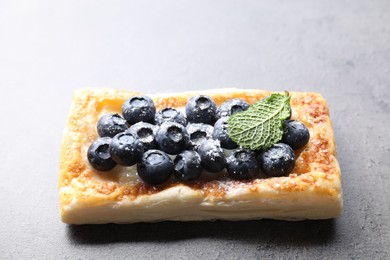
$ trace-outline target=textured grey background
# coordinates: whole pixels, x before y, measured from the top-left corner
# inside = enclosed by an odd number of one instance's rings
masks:
[[[194,258],[221,259],[258,258],[390,259],[390,172],[389,112],[390,108],[390,1],[141,1],[11,1],[0,1],[0,134],[0,259],[105,259]],[[335,220],[295,222],[270,221],[174,223],[86,226],[68,226],[60,222],[57,189],[58,161],[62,134],[74,89],[87,86],[131,89],[149,92],[165,92],[226,87],[259,88],[274,90],[318,91],[324,95],[330,108],[338,145],[338,152],[343,178],[345,208],[341,217]]]

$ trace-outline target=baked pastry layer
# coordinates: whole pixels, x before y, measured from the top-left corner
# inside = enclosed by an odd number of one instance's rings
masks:
[[[75,94],[63,138],[60,163],[59,184],[60,203],[62,222],[72,224],[126,223],[171,220],[183,221],[220,219],[235,220],[270,218],[290,220],[335,218],[340,214],[342,207],[341,173],[335,154],[335,140],[326,102],[319,93],[291,92],[292,119],[297,119],[308,127],[311,137],[308,144],[302,149],[296,152],[296,164],[294,170],[288,177],[258,178],[248,181],[237,181],[227,177],[226,173],[221,173],[218,178],[209,179],[206,172],[201,180],[191,184],[183,184],[173,178],[164,185],[156,187],[143,183],[136,174],[136,167],[124,167],[118,166],[109,172],[98,172],[89,165],[86,154],[90,144],[98,138],[96,124],[101,115],[114,112],[120,113],[123,102],[133,95],[140,94],[135,92],[104,89],[79,89]],[[270,91],[234,89],[217,89],[212,90],[171,94],[149,95],[155,102],[157,110],[167,107],[184,107],[189,97],[200,94],[210,95],[218,105],[231,98],[240,98],[251,104],[271,94]]]

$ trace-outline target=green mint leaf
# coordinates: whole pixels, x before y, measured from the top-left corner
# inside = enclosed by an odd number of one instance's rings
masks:
[[[265,149],[269,148],[281,140],[283,135],[282,122],[291,116],[290,102],[290,97],[287,91],[285,94],[272,94],[268,97],[253,104],[245,111],[233,114],[228,121],[228,134],[230,138],[240,146],[254,150]]]

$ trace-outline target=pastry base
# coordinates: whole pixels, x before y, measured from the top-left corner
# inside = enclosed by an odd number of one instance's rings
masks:
[[[98,138],[96,124],[101,115],[114,112],[120,113],[123,102],[133,95],[140,94],[135,92],[104,89],[80,89],[75,93],[69,117],[64,133],[60,163],[59,183],[60,205],[62,221],[71,224],[87,224],[153,222],[166,220],[185,221],[213,220],[217,219],[232,220],[242,220],[268,218],[288,220],[321,219],[336,218],[340,213],[343,206],[340,169],[336,158],[335,141],[327,104],[319,93],[291,92],[292,119],[296,119],[302,122],[308,127],[311,137],[309,143],[302,149],[296,152],[296,165],[292,173],[287,177],[266,178],[261,177],[247,181],[238,181],[230,179],[224,171],[217,176],[211,179],[205,173],[201,180],[191,184],[183,184],[173,178],[165,184],[157,187],[144,184],[136,174],[136,167],[117,167],[111,172],[98,172],[89,165],[86,154],[90,144]],[[210,95],[218,105],[230,98],[241,98],[251,103],[270,95],[270,91],[234,89],[216,89],[214,90],[155,95],[149,95],[154,101],[158,110],[168,106],[182,108],[189,97],[199,94]]]

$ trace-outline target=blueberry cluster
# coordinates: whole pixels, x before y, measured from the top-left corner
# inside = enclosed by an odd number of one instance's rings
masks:
[[[118,114],[103,115],[97,123],[97,132],[101,137],[89,146],[87,157],[92,167],[100,171],[111,171],[116,165],[129,166],[137,164],[137,171],[140,178],[146,183],[153,185],[158,185],[167,181],[173,175],[179,180],[185,182],[191,182],[199,179],[203,170],[213,173],[219,173],[225,169],[232,178],[240,180],[254,178],[262,171],[269,176],[285,176],[293,170],[295,163],[295,155],[293,149],[299,149],[306,145],[309,139],[309,132],[303,123],[292,120],[288,120],[284,122],[285,133],[281,143],[276,144],[268,150],[260,151],[252,151],[238,146],[228,135],[228,120],[231,115],[249,108],[249,104],[240,99],[230,99],[217,108],[215,101],[208,96],[200,95],[189,99],[185,108],[185,115],[177,109],[169,107],[157,112],[153,100],[145,96],[136,96],[129,99],[122,105],[122,113],[123,117]]]

